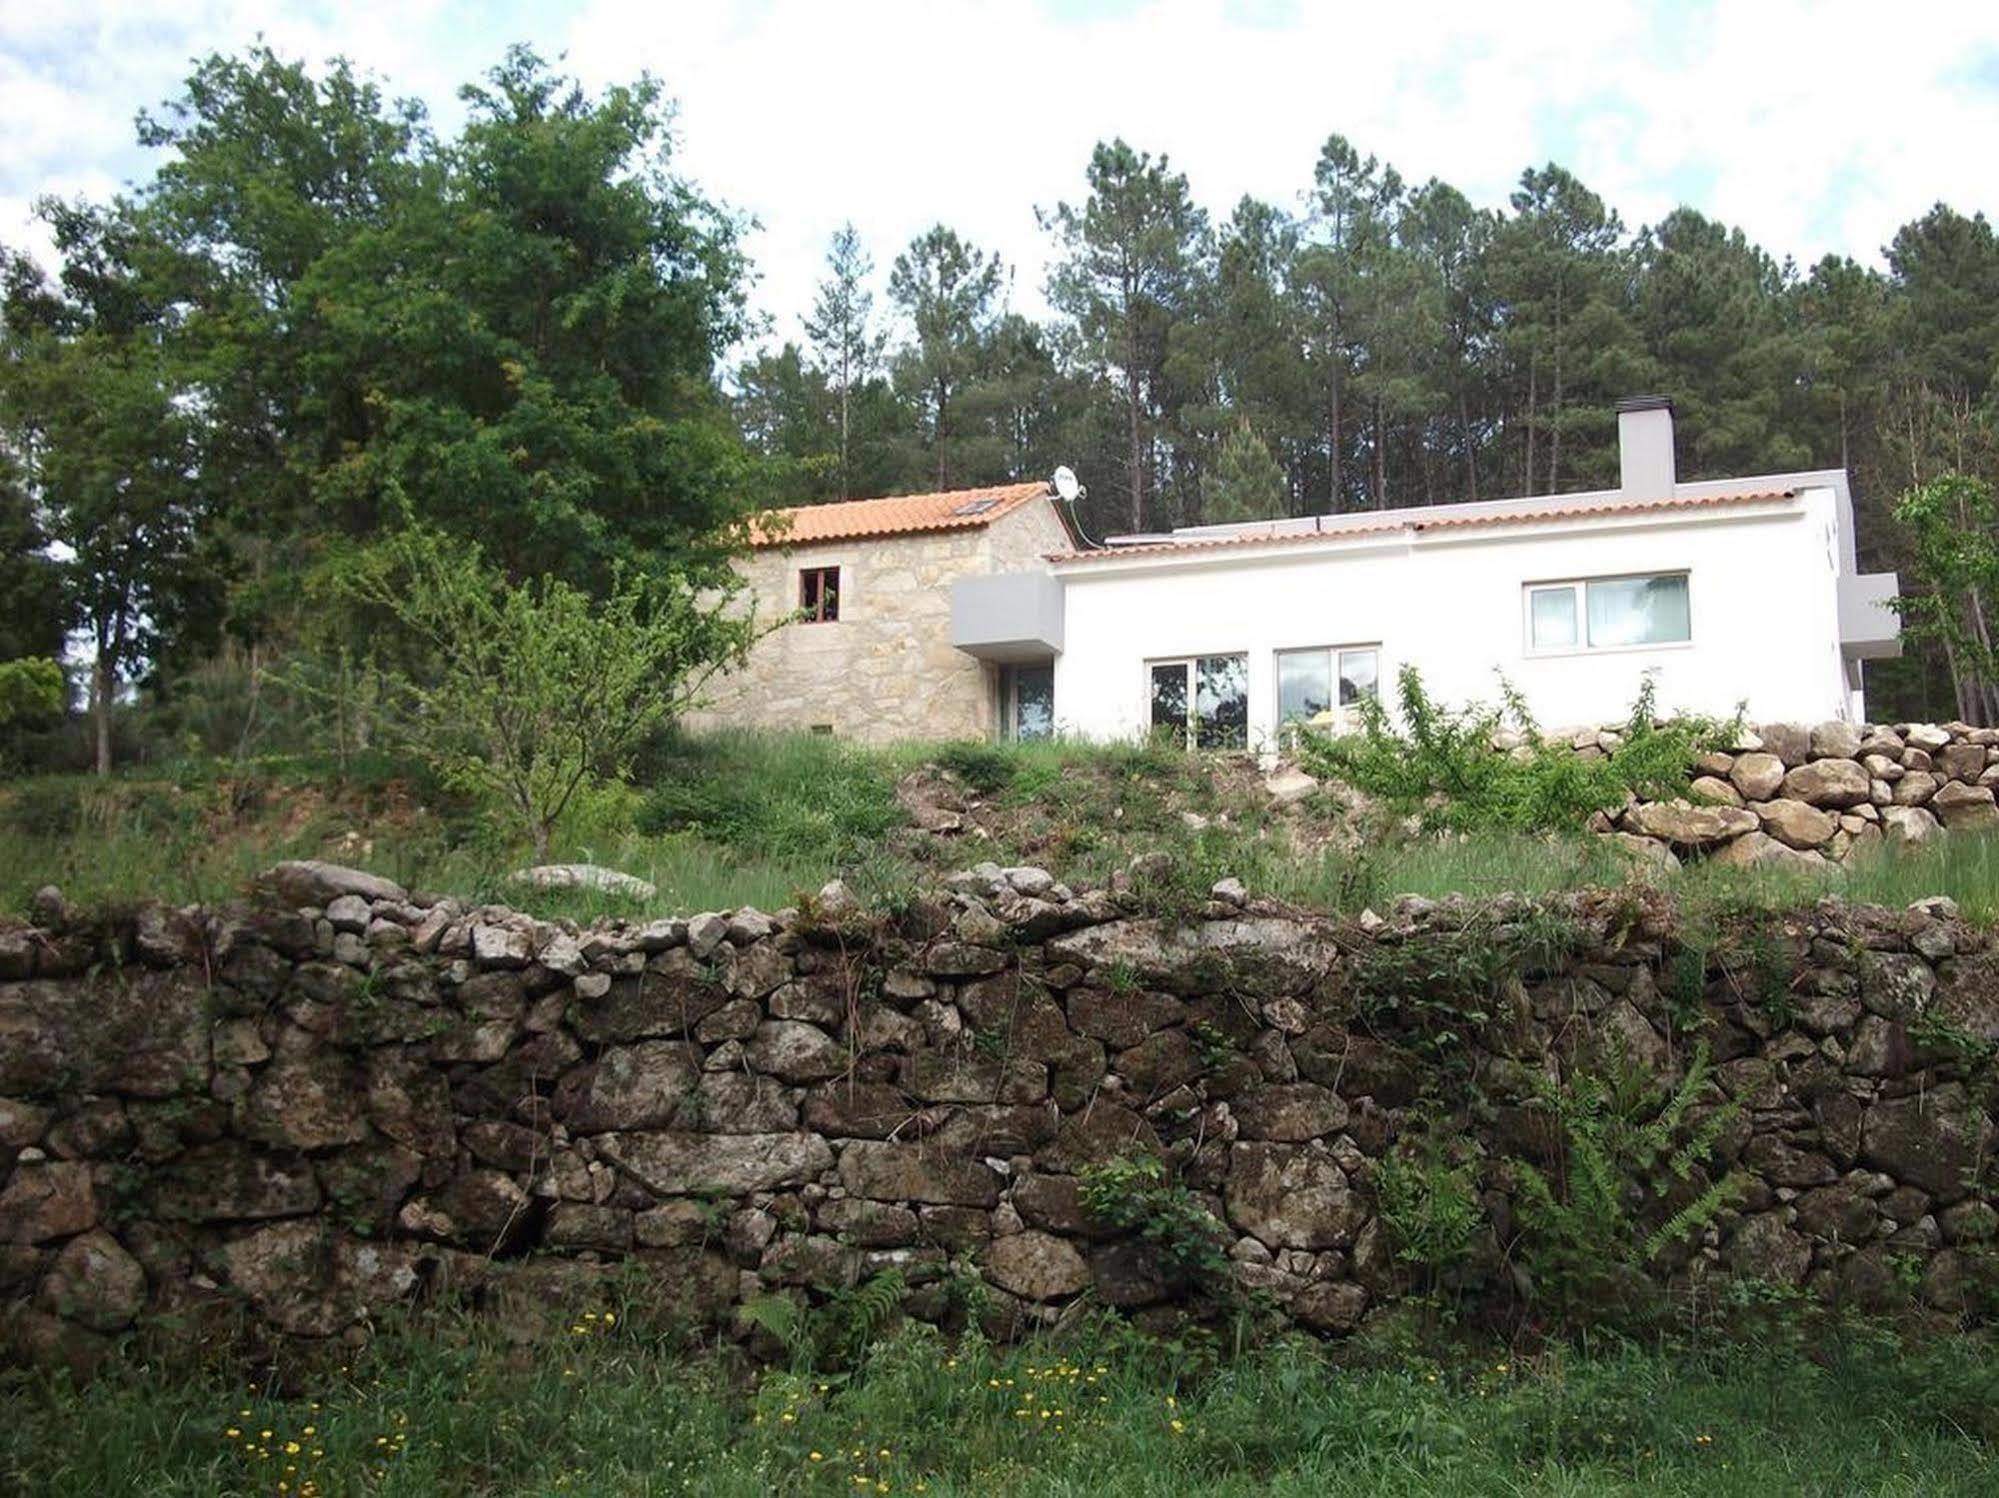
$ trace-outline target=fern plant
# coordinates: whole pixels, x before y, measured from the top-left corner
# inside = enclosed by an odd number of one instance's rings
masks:
[[[1686,1242],[1709,1225],[1740,1189],[1740,1173],[1730,1172],[1669,1213],[1666,1204],[1712,1154],[1717,1141],[1740,1110],[1732,1101],[1691,1121],[1692,1111],[1707,1090],[1713,1068],[1704,1043],[1695,1049],[1684,1077],[1655,1108],[1655,1086],[1641,1069],[1615,1057],[1608,1072],[1573,1075],[1566,1086],[1544,1083],[1539,1098],[1561,1128],[1560,1161],[1551,1173],[1522,1158],[1514,1161],[1524,1262],[1537,1296],[1566,1319],[1580,1313],[1639,1309],[1628,1297],[1648,1281],[1645,1273],[1669,1247]]]
[[[746,1300],[738,1310],[739,1323],[745,1327],[762,1331],[779,1344],[795,1372],[851,1372],[865,1362],[869,1350],[899,1313],[907,1287],[900,1270],[889,1269],[849,1288],[837,1290],[819,1307],[782,1294],[765,1294]]]

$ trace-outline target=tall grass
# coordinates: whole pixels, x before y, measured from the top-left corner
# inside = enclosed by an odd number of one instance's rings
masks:
[[[1614,1344],[1516,1357],[1501,1347],[1387,1354],[1286,1340],[1221,1360],[1209,1343],[1148,1343],[1101,1323],[1059,1342],[1005,1349],[910,1328],[877,1347],[857,1374],[750,1373],[722,1356],[696,1356],[592,1312],[560,1346],[513,1344],[475,1326],[451,1335],[385,1335],[368,1349],[244,1378],[128,1362],[84,1388],[20,1374],[0,1380],[0,1490],[56,1498],[135,1494],[209,1498],[250,1493],[411,1495],[896,1494],[1363,1495],[1608,1494],[1990,1494],[1999,1418],[1999,1368],[1987,1347],[1957,1337],[1908,1348],[1877,1336],[1821,1342],[1809,1358],[1784,1346],[1682,1352]]]
[[[883,904],[948,868],[983,860],[1041,863],[1072,883],[1103,883],[1140,853],[1167,853],[1172,873],[1151,890],[1164,908],[1192,910],[1221,877],[1313,910],[1353,913],[1403,894],[1542,895],[1645,877],[1694,901],[1749,908],[1795,907],[1829,893],[1896,907],[1935,893],[1954,897],[1968,920],[1999,922],[1999,838],[1957,833],[1916,848],[1882,848],[1842,869],[1728,869],[1702,863],[1668,877],[1633,870],[1602,839],[1502,831],[1413,836],[1392,830],[1359,839],[1330,798],[1279,815],[1246,760],[1192,756],[1148,744],[916,744],[876,750],[813,735],[732,733],[662,738],[641,763],[636,786],[603,787],[582,799],[551,852],[556,861],[603,863],[658,886],[644,902],[584,890],[530,891],[508,881],[528,855],[477,808],[374,763],[337,775],[330,766],[288,758],[230,767],[195,764],[101,781],[53,776],[0,787],[0,911],[21,909],[34,889],[51,881],[84,906],[148,899],[214,902],[235,895],[253,873],[284,857],[325,856],[363,864],[413,887],[513,903],[547,916],[637,916],[740,906],[780,907],[837,875]],[[914,836],[896,793],[901,778],[926,762],[942,765],[979,804],[977,831],[949,841]]]

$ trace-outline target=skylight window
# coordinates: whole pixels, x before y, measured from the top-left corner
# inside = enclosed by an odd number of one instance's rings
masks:
[[[998,501],[990,496],[965,502],[950,512],[955,516],[963,517],[980,514],[992,508]]]

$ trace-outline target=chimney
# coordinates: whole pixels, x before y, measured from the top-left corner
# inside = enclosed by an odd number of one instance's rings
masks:
[[[1624,399],[1617,403],[1620,464],[1620,489],[1627,498],[1665,499],[1673,495],[1676,477],[1673,412],[1671,400],[1662,396],[1643,396]]]

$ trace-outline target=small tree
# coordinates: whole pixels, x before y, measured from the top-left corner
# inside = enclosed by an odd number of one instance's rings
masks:
[[[1275,519],[1287,511],[1285,474],[1263,442],[1245,422],[1229,435],[1219,450],[1214,476],[1204,507],[1203,520],[1214,523]]]
[[[454,785],[493,796],[532,842],[535,862],[546,862],[551,836],[579,790],[595,778],[624,778],[634,749],[646,734],[694,701],[712,673],[740,661],[755,635],[749,615],[730,615],[680,586],[619,580],[601,601],[554,577],[511,585],[473,549],[433,532],[410,530],[374,549],[341,575],[339,586],[351,601],[386,614],[405,636],[406,664],[392,674],[414,750]]]
[[[1911,574],[1917,588],[1894,601],[1913,638],[1940,644],[1951,672],[1959,718],[1976,725],[1999,723],[1999,651],[1995,646],[1990,606],[1999,600],[1999,504],[1989,483],[1961,474],[1949,474],[1911,489],[1896,503],[1895,516],[1907,528],[1913,543]]]

